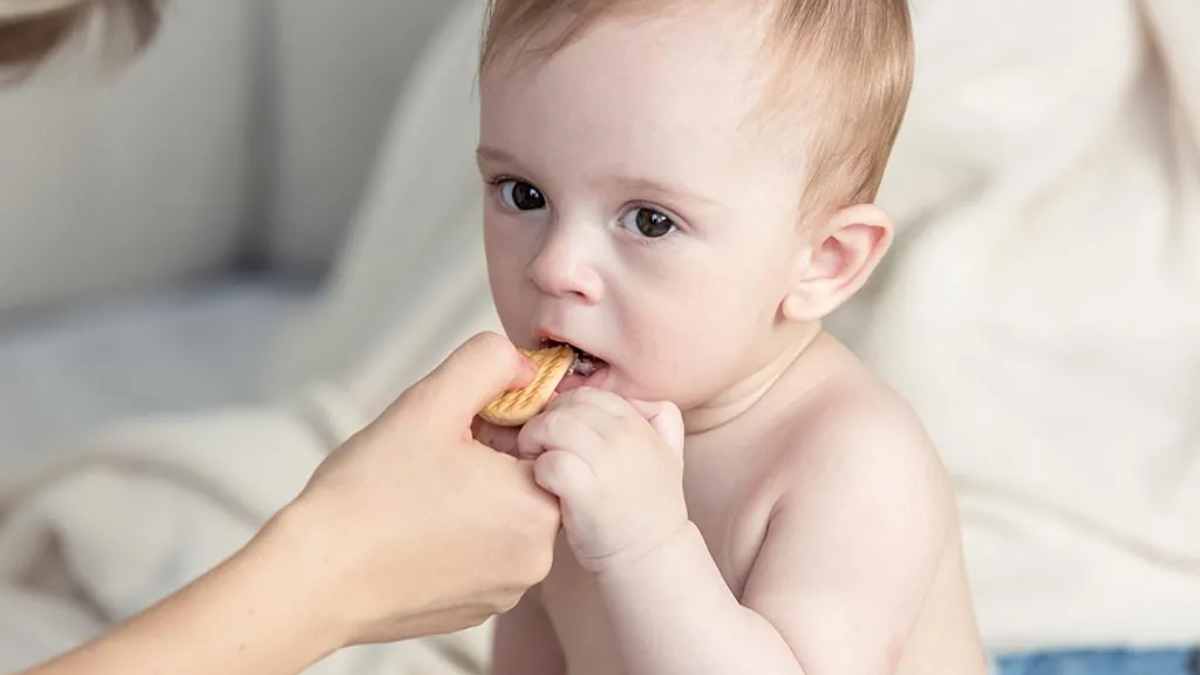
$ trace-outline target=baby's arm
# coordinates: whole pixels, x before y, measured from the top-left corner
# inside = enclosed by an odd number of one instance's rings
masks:
[[[880,675],[894,672],[904,642],[930,586],[953,519],[929,446],[924,437],[890,425],[858,425],[852,429],[837,429],[820,440],[822,461],[792,467],[800,472],[771,514],[767,536],[753,567],[740,603],[727,588],[697,528],[691,524],[647,557],[604,573],[600,578],[628,675],[697,675],[738,672],[784,675]]]
[[[515,608],[498,619],[493,652],[492,675],[566,675],[565,660],[555,632],[541,603],[539,586],[527,593]]]

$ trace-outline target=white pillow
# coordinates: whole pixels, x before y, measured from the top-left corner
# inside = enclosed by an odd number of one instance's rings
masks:
[[[242,242],[242,229],[256,199],[250,178],[251,140],[256,74],[253,45],[258,38],[255,5],[236,0],[169,2],[161,34],[147,53],[108,87],[88,64],[96,55],[73,44],[45,75],[21,87],[0,89],[0,288],[0,309],[32,305],[112,288],[125,288],[181,279],[229,264]]]

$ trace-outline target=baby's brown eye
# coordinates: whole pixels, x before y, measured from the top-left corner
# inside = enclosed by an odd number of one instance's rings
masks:
[[[501,198],[504,204],[510,208],[521,211],[529,211],[538,210],[546,207],[546,201],[544,196],[537,187],[525,182],[513,180],[507,180],[499,183]]]
[[[622,218],[622,224],[625,228],[651,239],[661,238],[667,235],[675,229],[676,225],[670,217],[656,210],[642,207],[632,210]]]

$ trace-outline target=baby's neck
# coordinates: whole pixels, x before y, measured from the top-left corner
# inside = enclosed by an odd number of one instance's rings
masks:
[[[771,390],[781,377],[802,360],[804,356],[824,332],[821,323],[814,323],[792,340],[788,341],[786,348],[780,350],[767,364],[736,383],[711,400],[697,407],[684,411],[683,416],[686,432],[689,436],[707,433],[728,425],[750,410]]]

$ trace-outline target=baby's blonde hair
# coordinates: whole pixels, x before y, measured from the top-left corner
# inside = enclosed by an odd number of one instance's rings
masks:
[[[161,0],[0,0],[0,67],[10,75],[25,73],[52,53],[90,17],[99,12],[118,19],[130,28],[135,47],[140,48],[149,41],[159,25]]]
[[[763,49],[775,65],[763,109],[807,112],[813,123],[805,146],[808,182],[803,192],[802,213],[811,216],[813,206],[825,211],[875,200],[906,109],[913,81],[914,57],[911,21],[907,0],[762,0],[758,3],[768,12],[771,26]],[[491,65],[501,52],[517,46],[517,52],[548,56],[569,45],[589,24],[606,15],[645,16],[656,12],[685,10],[692,0],[489,0],[480,61],[481,71]],[[564,17],[569,20],[552,42],[532,49],[531,40],[555,21]],[[724,0],[742,6],[748,0]]]

